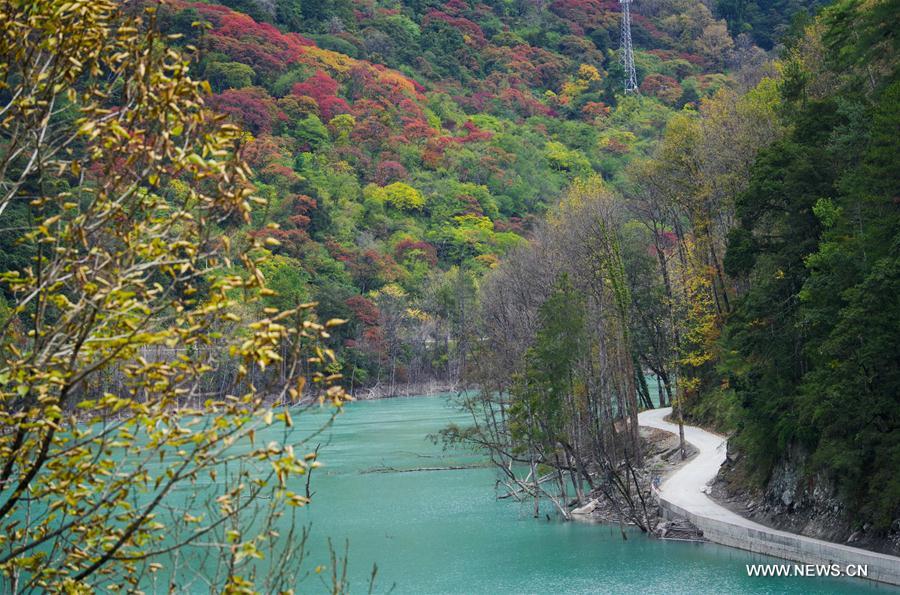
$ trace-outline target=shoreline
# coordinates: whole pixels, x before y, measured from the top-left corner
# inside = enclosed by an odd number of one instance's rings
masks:
[[[407,398],[426,397],[457,393],[463,390],[461,383],[457,382],[431,380],[426,382],[410,383],[396,383],[393,387],[377,384],[370,387],[360,387],[348,389],[348,393],[357,401],[365,401],[398,398]]]
[[[867,564],[869,572],[865,579],[900,586],[900,558],[884,554],[774,529],[748,519],[726,508],[708,496],[709,484],[716,476],[725,456],[725,439],[694,426],[685,425],[685,439],[699,449],[699,455],[680,469],[669,475],[653,493],[665,518],[685,518],[703,531],[706,538],[715,543],[806,564],[839,564],[844,565]],[[639,417],[640,425],[677,433],[678,427],[663,420],[669,409],[657,409],[642,412]]]

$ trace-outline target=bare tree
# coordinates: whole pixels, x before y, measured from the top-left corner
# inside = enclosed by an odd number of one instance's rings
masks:
[[[584,503],[588,491],[608,499],[619,511],[621,520],[647,529],[649,516],[633,469],[642,461],[636,415],[638,408],[633,352],[630,335],[630,298],[620,246],[620,210],[598,178],[575,183],[563,205],[555,211],[548,224],[537,230],[530,244],[508,257],[484,282],[480,295],[479,327],[484,334],[473,357],[469,378],[479,390],[460,401],[471,416],[471,427],[449,427],[443,437],[485,450],[501,472],[501,483],[507,487],[504,496],[531,500],[537,516],[541,497],[547,499],[568,519],[571,487],[575,504]]]

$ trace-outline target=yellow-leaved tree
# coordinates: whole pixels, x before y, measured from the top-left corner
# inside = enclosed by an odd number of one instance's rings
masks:
[[[309,303],[283,311],[265,307],[259,300],[270,293],[252,255],[260,246],[244,246],[236,260],[226,232],[248,220],[253,198],[241,152],[242,133],[204,108],[205,85],[189,77],[189,61],[169,48],[155,28],[155,11],[112,0],[11,0],[0,5],[0,228],[18,238],[6,244],[0,283],[0,592],[183,589],[189,576],[199,588],[233,592],[290,590],[297,582],[291,564],[302,559],[304,532],[295,526],[294,510],[309,501],[304,478],[315,465],[315,457],[292,431],[289,404],[313,401],[340,407],[345,395],[324,370],[335,359],[323,344],[329,324],[316,323]],[[265,575],[259,559],[279,571]]]

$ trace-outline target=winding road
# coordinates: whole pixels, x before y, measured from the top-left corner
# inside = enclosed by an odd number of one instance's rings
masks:
[[[699,451],[696,456],[663,480],[657,491],[660,505],[666,515],[685,517],[702,530],[709,540],[721,544],[810,564],[868,564],[868,578],[900,586],[900,558],[770,528],[745,518],[718,504],[707,495],[708,486],[725,460],[727,439],[697,427],[684,425],[685,440],[695,446]],[[677,434],[678,426],[663,419],[673,411],[670,407],[645,411],[638,415],[639,424]]]

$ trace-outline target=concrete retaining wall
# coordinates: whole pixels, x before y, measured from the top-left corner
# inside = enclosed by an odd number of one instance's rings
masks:
[[[843,567],[850,565],[868,565],[868,579],[900,586],[900,558],[806,537],[799,536],[774,529],[762,530],[734,525],[718,520],[699,516],[667,501],[657,493],[656,496],[662,512],[662,516],[669,519],[677,517],[686,519],[702,530],[706,538],[715,543],[807,564],[837,564]]]

